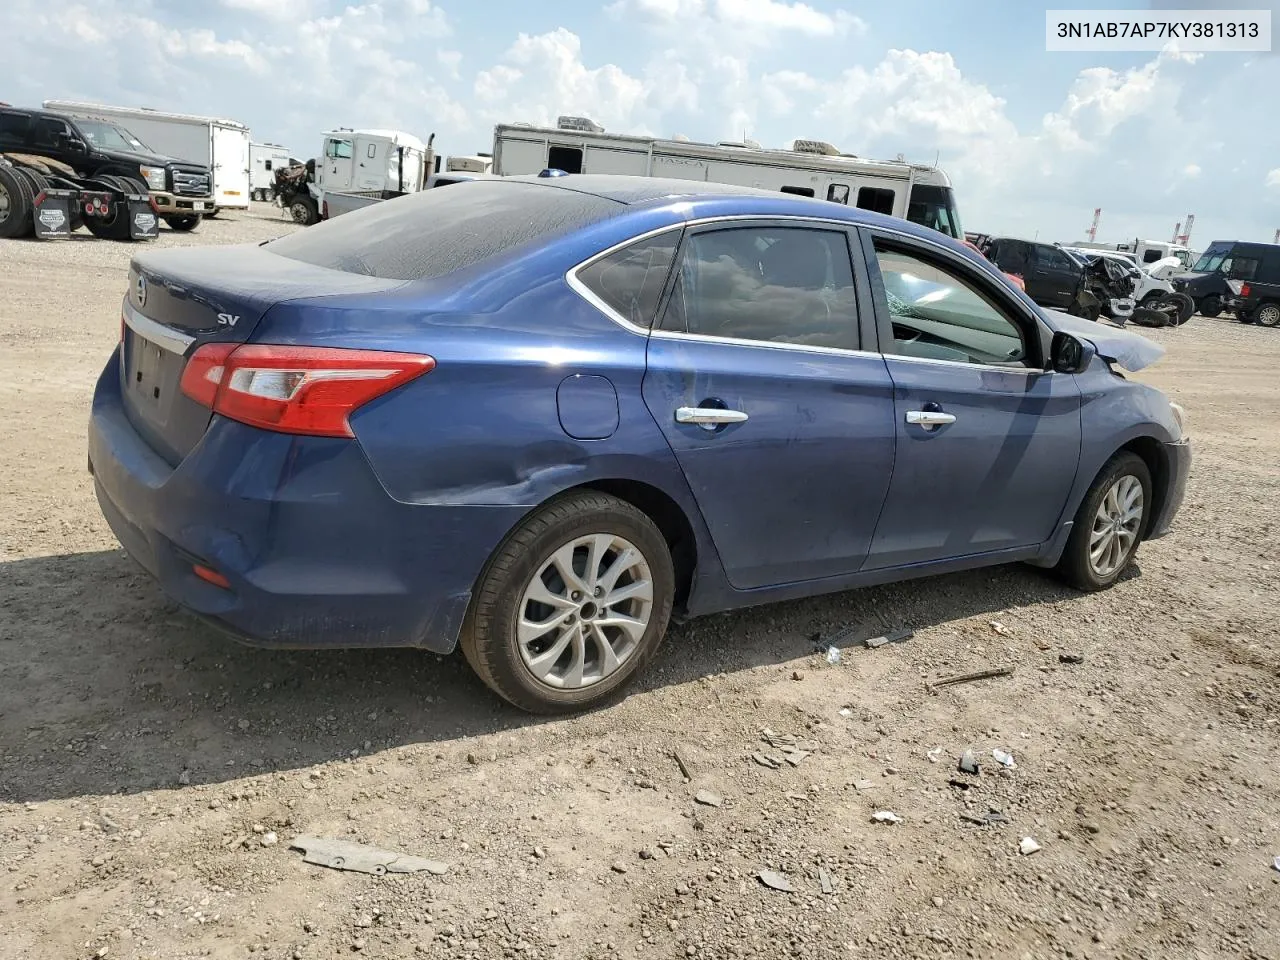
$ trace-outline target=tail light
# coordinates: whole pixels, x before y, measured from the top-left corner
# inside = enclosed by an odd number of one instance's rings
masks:
[[[1242,297],[1246,298],[1250,296],[1251,289],[1249,283],[1242,283],[1240,288],[1239,295]]]
[[[327,200],[323,201],[322,202],[321,219],[325,220],[329,219],[329,209]]]
[[[196,402],[225,417],[263,429],[294,434],[336,437],[353,437],[348,418],[358,407],[435,368],[435,359],[427,355],[379,351],[279,345],[214,343],[201,346],[189,358],[181,380],[181,391]]]

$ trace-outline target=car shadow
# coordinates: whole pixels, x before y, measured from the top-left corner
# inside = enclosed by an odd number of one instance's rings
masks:
[[[0,562],[0,800],[26,802],[218,783],[259,773],[291,770],[402,745],[436,743],[443,750],[465,750],[465,738],[550,722],[505,706],[476,679],[460,656],[441,657],[416,649],[272,651],[237,645],[166,600],[147,575],[119,550]],[[918,580],[760,607],[674,625],[657,660],[631,689],[636,693],[807,656],[815,651],[815,639],[851,627],[851,644],[901,625],[918,629],[1012,608],[1079,596],[1035,569],[1007,567]]]

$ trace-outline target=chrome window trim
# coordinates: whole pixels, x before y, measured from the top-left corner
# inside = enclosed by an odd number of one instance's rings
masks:
[[[123,305],[125,324],[138,335],[166,351],[180,355],[184,355],[186,351],[195,341],[196,337],[183,334],[142,315],[126,301]]]
[[[839,356],[870,357],[914,363],[935,364],[1024,375],[1041,374],[1048,371],[1033,367],[1010,367],[931,358],[922,358],[878,351],[813,346],[781,342],[741,339],[645,328],[632,323],[594,294],[578,277],[578,272],[623,248],[670,231],[738,221],[790,221],[836,227],[842,230],[869,229],[932,247],[944,254],[955,256],[957,252],[938,242],[903,231],[878,225],[871,226],[839,218],[801,216],[793,214],[778,215],[735,214],[699,218],[659,227],[617,243],[569,268],[565,274],[565,281],[572,289],[624,330],[637,335],[675,341],[684,340]],[[1039,318],[1026,312],[1024,304],[1015,301],[1015,306],[1038,326],[1041,322]]]

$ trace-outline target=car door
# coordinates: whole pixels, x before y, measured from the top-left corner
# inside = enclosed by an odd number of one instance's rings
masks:
[[[893,390],[883,358],[862,348],[874,329],[862,256],[855,270],[851,255],[858,236],[842,226],[791,221],[723,221],[690,228],[682,241],[665,304],[650,338],[642,397],[673,451],[706,522],[731,586],[744,589],[853,573],[864,563],[894,464]]]
[[[1044,244],[1033,244],[1037,276],[1043,292],[1042,297],[1033,297],[1037,302],[1056,308],[1066,308],[1074,301],[1082,274],[1082,269],[1077,265],[1062,251],[1052,246]]]
[[[992,279],[952,251],[914,237],[874,229],[862,235],[874,297],[879,340],[895,390],[896,455],[892,480],[865,569],[871,570],[1030,548],[1053,537],[1078,468],[1081,439],[1079,390],[1074,376],[1044,371],[1044,336],[1033,313]]]

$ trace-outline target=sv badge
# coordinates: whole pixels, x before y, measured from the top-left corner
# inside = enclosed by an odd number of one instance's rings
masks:
[[[240,315],[233,315],[226,313],[220,313],[217,317],[218,324],[229,327],[234,327],[240,319]]]

